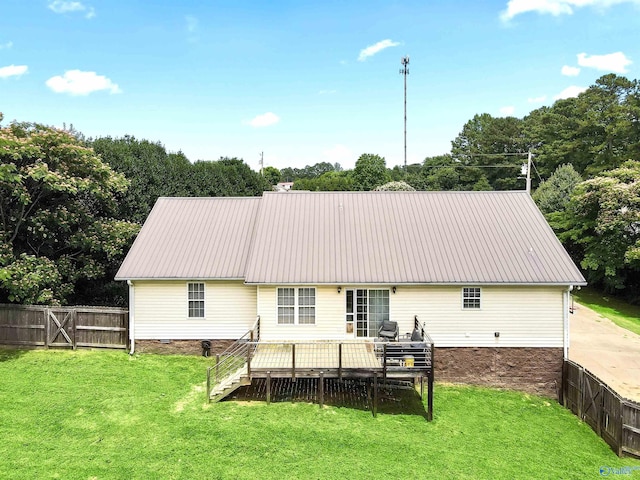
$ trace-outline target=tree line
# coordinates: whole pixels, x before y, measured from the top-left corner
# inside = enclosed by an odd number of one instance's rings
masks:
[[[182,153],[167,153],[163,145],[132,137],[87,139],[73,129],[61,130],[35,123],[15,122],[0,129],[0,303],[124,305],[128,302],[126,285],[112,280],[132,242],[158,197],[165,196],[255,196],[270,188],[268,182],[239,159],[231,158],[191,163]]]
[[[529,151],[534,154],[533,198],[591,284],[639,303],[640,297],[640,82],[615,75],[605,75],[578,97],[555,101],[553,105],[532,111],[525,118],[499,117],[479,113],[463,125],[448,154],[425,158],[422,163],[388,169],[384,158],[371,153],[360,155],[352,170],[344,170],[340,165],[323,162],[301,168],[265,168],[261,176],[238,158],[190,162],[182,152],[170,153],[159,143],[133,137],[88,139],[72,128],[62,130],[34,123],[14,122],[0,128],[0,302],[123,305],[127,302],[125,285],[111,280],[158,196],[256,196],[280,181],[294,181],[294,189],[317,191],[375,190],[521,190],[525,188],[523,169]]]

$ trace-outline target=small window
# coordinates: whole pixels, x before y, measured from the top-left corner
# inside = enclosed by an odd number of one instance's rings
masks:
[[[189,318],[205,318],[205,283],[188,283],[188,314]]]
[[[286,287],[288,288],[277,288],[277,320],[278,324],[315,324],[315,288],[311,287],[301,288]]]
[[[463,290],[463,309],[481,309],[481,289],[478,287],[464,287]]]

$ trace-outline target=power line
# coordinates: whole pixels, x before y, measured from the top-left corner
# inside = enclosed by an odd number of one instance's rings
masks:
[[[423,168],[445,168],[449,167],[460,168],[501,168],[505,167],[512,168],[521,168],[523,164],[509,164],[487,165],[474,165],[454,164],[449,165],[439,165],[433,166],[427,165],[423,165]]]
[[[515,156],[526,156],[530,153],[528,152],[524,152],[520,153],[467,153],[463,153],[459,155],[462,156],[468,156],[475,157],[473,156],[492,157]]]

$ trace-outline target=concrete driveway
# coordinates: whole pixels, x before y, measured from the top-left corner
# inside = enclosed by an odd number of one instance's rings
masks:
[[[623,397],[640,402],[640,336],[616,325],[611,321],[582,305],[576,303],[574,313],[570,318],[570,341],[569,358],[589,370]]]

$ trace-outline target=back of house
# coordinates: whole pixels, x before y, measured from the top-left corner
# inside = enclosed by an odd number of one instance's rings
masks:
[[[586,282],[527,193],[523,192],[269,192],[257,198],[159,198],[115,278],[130,284],[131,342],[140,349],[169,348],[199,350],[200,340],[208,339],[219,349],[248,331],[259,317],[260,341],[373,340],[385,320],[397,321],[400,334],[410,334],[418,318],[436,344],[436,372],[439,379],[467,380],[550,392],[559,377],[563,358],[567,356],[569,291]]]

